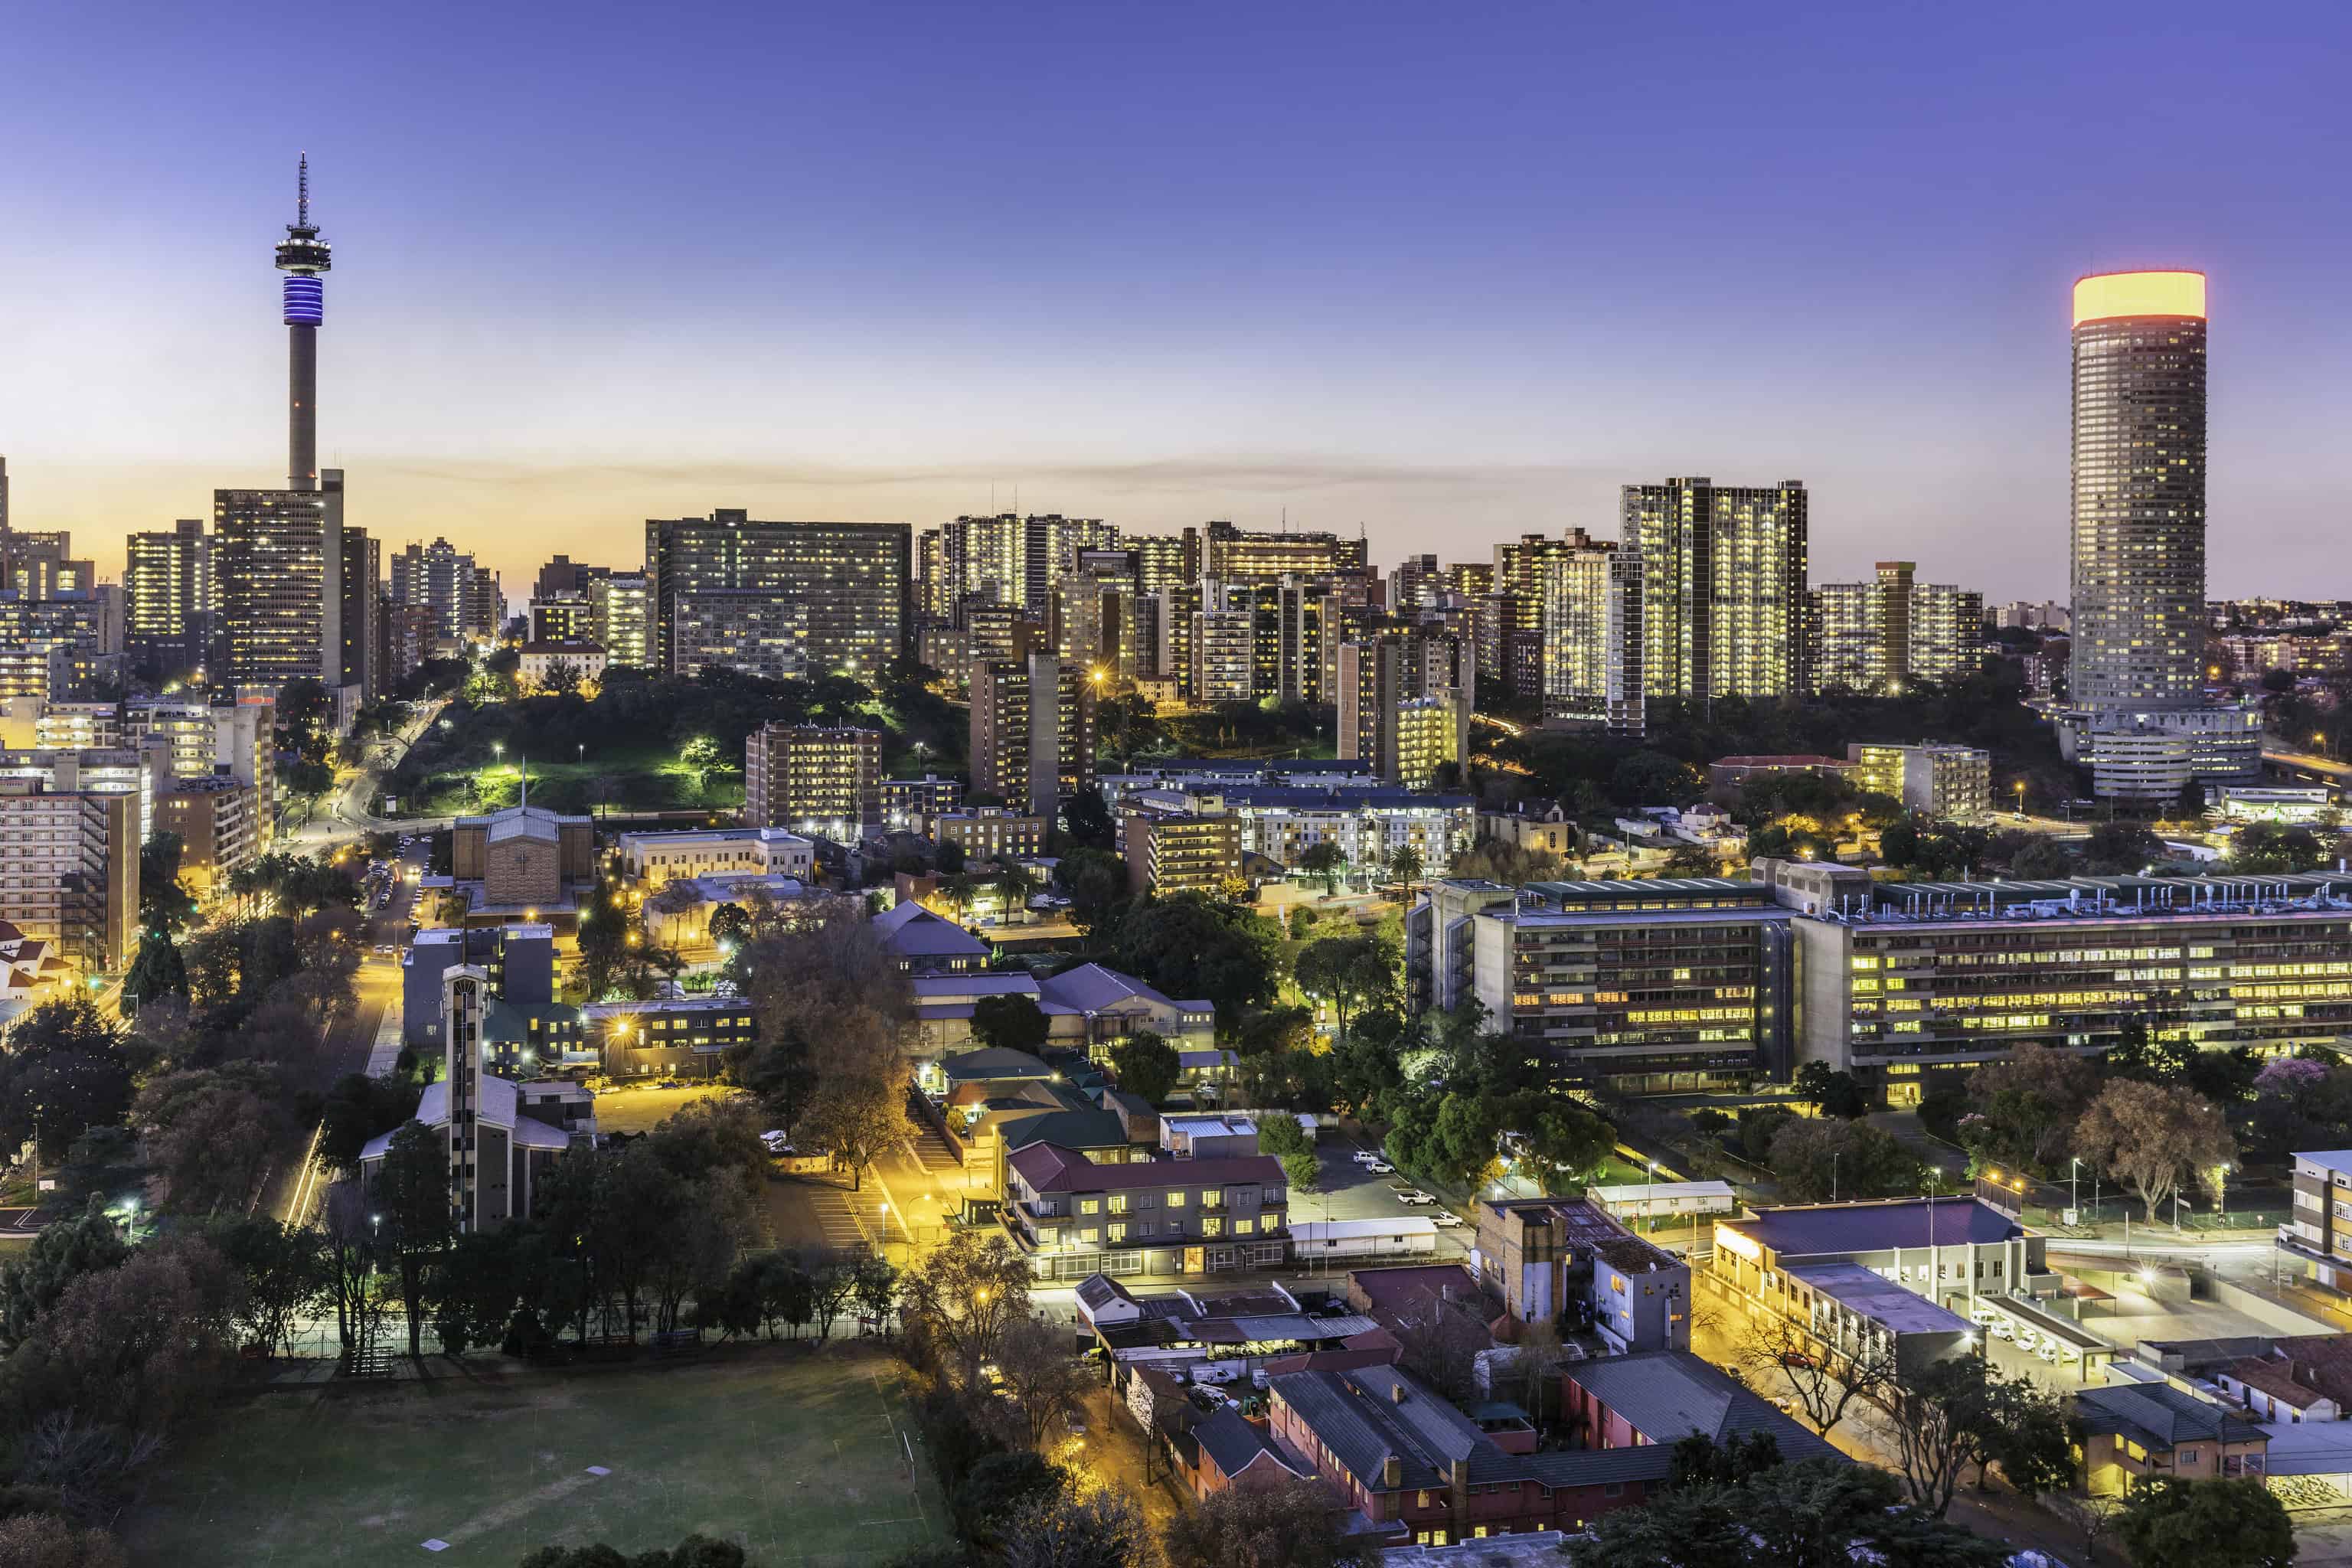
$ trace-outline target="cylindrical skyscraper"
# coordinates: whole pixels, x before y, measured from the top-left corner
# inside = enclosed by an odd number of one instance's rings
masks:
[[[283,281],[283,320],[289,331],[289,490],[316,490],[319,487],[316,432],[317,337],[323,317],[323,282],[320,275],[331,269],[331,249],[309,217],[307,154],[302,155],[298,173],[298,217],[276,249],[276,267],[288,275]]]
[[[2074,289],[2071,543],[2073,611],[2072,701],[2096,715],[2189,708],[2200,702],[2205,578],[2207,382],[2206,278],[2198,271],[2096,274],[2079,279]]]

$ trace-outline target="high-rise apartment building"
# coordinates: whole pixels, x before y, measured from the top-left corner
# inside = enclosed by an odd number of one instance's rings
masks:
[[[1204,704],[1250,701],[1255,690],[1255,615],[1245,602],[1237,607],[1227,607],[1216,584],[1202,584],[1203,593],[1218,606],[1191,612],[1187,670],[1190,685],[1184,693],[1192,701]]]
[[[56,942],[67,958],[92,973],[127,964],[139,938],[139,867],[142,803],[137,794],[50,790],[38,777],[0,777],[0,918],[27,937]]]
[[[1914,745],[1854,742],[1848,746],[1848,757],[1855,764],[1848,777],[1861,790],[1895,798],[1907,809],[1935,816],[1969,821],[1985,818],[1991,807],[1990,753],[1978,748],[1924,742]]]
[[[2204,604],[2207,401],[2206,279],[2200,272],[2096,274],[2078,279],[2074,291],[2072,498],[2073,700],[2087,710],[2137,710],[2194,707],[2200,700]]]
[[[1065,578],[1076,572],[1083,552],[1116,550],[1120,542],[1118,526],[1100,519],[1066,518],[1057,514],[1032,515],[1023,520],[1024,541],[1023,565],[1026,585],[1022,603],[1035,614],[1049,609],[1055,590]]]
[[[1465,687],[1431,684],[1433,633],[1391,630],[1339,649],[1336,704],[1338,757],[1359,761],[1388,781],[1411,791],[1433,788],[1438,768],[1447,763],[1466,767],[1469,754],[1470,695]]]
[[[1916,583],[1914,562],[1880,562],[1872,582],[1822,584],[1814,589],[1812,677],[1815,689],[1882,694],[1896,692],[1910,679],[1954,679],[1973,673],[1980,656],[1983,614],[1982,594],[1951,585]]]
[[[559,553],[541,567],[535,581],[532,596],[541,600],[562,597],[586,597],[591,583],[612,576],[612,568],[574,562],[563,553]]]
[[[617,574],[592,581],[586,592],[591,610],[590,638],[604,648],[607,668],[646,668],[651,665],[652,631],[650,598],[647,579],[643,574]]]
[[[1094,687],[1084,668],[1051,654],[1034,654],[1018,662],[975,662],[972,668],[970,756],[973,792],[996,795],[1007,805],[1051,820],[1064,797],[1093,786],[1095,775]]]
[[[1643,560],[1637,550],[1581,539],[1573,548],[1550,553],[1544,563],[1540,584],[1544,714],[1547,724],[1602,728],[1618,734],[1639,735],[1644,731]]]
[[[339,617],[341,685],[362,703],[373,701],[384,693],[384,676],[380,655],[379,617],[383,598],[381,542],[359,527],[346,526],[341,531],[340,587],[341,605]],[[340,470],[328,470],[331,480],[340,485]]]
[[[878,731],[786,724],[772,721],[747,736],[745,825],[753,827],[783,827],[852,843],[881,823],[881,735]]]
[[[445,538],[436,538],[429,546],[413,542],[394,556],[385,584],[393,604],[423,608],[429,614],[432,637],[436,644],[454,648],[478,638],[491,637],[499,630],[500,600],[492,579],[471,552],[458,551]]]
[[[1226,581],[1247,582],[1289,575],[1320,580],[1369,563],[1365,540],[1348,540],[1329,531],[1267,532],[1244,531],[1227,521],[1212,521],[1202,529],[1186,528],[1181,535],[1186,557],[1183,580],[1194,582],[1205,577]]]
[[[0,533],[0,587],[12,591],[25,601],[37,601],[91,590],[97,583],[94,561],[73,557],[70,533],[67,530]]]
[[[1642,555],[1643,576],[1643,676],[1649,698],[1708,702],[1717,699],[1793,696],[1807,691],[1808,496],[1801,480],[1787,480],[1772,488],[1717,487],[1706,477],[1688,477],[1653,485],[1628,485],[1622,491],[1621,541]]]
[[[773,658],[757,643],[728,647],[694,639],[714,628],[735,627],[734,637],[796,638],[805,667],[871,679],[879,676],[908,647],[912,535],[906,524],[753,521],[743,510],[721,509],[706,519],[647,520],[646,557],[656,668],[677,674],[706,663],[753,668]],[[792,605],[789,617],[764,616],[749,606],[752,600]]]
[[[127,542],[127,566],[123,584],[126,649],[135,672],[156,684],[205,667],[212,660],[217,590],[212,545],[201,519],[179,520],[171,530],[131,533]]]
[[[273,693],[293,679],[316,679],[331,689],[340,686],[342,665],[341,498],[317,489],[302,490],[219,489],[215,491],[214,551],[219,572],[220,617],[226,654],[226,680],[232,686]]]

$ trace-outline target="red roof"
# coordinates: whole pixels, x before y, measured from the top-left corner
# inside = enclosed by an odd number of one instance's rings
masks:
[[[1038,1143],[1014,1152],[1008,1163],[1034,1191],[1042,1192],[1087,1192],[1160,1187],[1219,1186],[1245,1183],[1282,1185],[1286,1181],[1279,1160],[1267,1155],[1202,1160],[1152,1161],[1097,1165],[1078,1152],[1050,1143]]]

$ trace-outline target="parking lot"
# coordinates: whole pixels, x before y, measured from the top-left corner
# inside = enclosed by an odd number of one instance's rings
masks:
[[[1319,1170],[1317,1191],[1292,1194],[1291,1223],[1376,1219],[1412,1216],[1437,1218],[1447,1212],[1439,1205],[1408,1205],[1397,1195],[1395,1185],[1412,1186],[1409,1179],[1396,1173],[1380,1173],[1351,1157],[1358,1150],[1370,1148],[1326,1127],[1318,1136]],[[1442,1257],[1467,1252],[1475,1228],[1466,1224],[1446,1229],[1441,1219],[1437,1252]]]

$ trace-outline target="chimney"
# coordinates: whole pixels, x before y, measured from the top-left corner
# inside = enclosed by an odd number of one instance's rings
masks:
[[[1384,1455],[1382,1462],[1381,1476],[1383,1490],[1400,1490],[1402,1486],[1402,1467],[1401,1458],[1393,1454]]]
[[[1404,1381],[1400,1377],[1391,1385],[1392,1404],[1401,1405],[1406,1401],[1407,1390]]]

